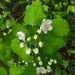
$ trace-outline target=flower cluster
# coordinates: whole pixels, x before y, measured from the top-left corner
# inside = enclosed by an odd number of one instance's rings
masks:
[[[34,60],[30,60],[33,61],[33,66],[37,66],[38,65],[39,67],[36,68],[36,72],[37,72],[37,74],[44,74],[53,70],[51,70],[51,66],[52,64],[56,64],[57,62],[55,59],[53,60],[53,59],[50,59],[48,62],[46,62],[47,65],[44,64],[44,61],[42,60],[42,57],[40,56],[41,54],[40,54],[40,49],[44,46],[44,43],[42,42],[42,40],[39,40],[40,37],[39,36],[43,32],[44,34],[47,34],[48,33],[48,31],[51,31],[53,28],[51,24],[52,23],[52,20],[50,20],[48,19],[48,20],[45,19],[42,21],[42,24],[40,25],[40,29],[37,30],[37,33],[32,36],[32,37],[28,37],[26,38],[26,36],[24,32],[21,31],[17,32],[17,36],[19,40],[23,41],[20,43],[20,48],[23,48],[25,44],[25,42],[30,43],[30,46],[28,46],[28,48],[25,50],[27,55],[30,55],[33,56],[33,58],[35,58]],[[37,42],[37,44],[35,43],[34,44],[31,44],[33,40],[34,42]],[[37,59],[35,58],[35,55],[38,55],[36,56],[37,57]],[[46,67],[43,67],[45,65]],[[36,60],[36,62],[34,62]],[[24,61],[21,61],[24,62]],[[39,62],[37,63],[37,62]],[[38,40],[38,41],[37,40]],[[31,43],[30,42],[31,42]],[[20,63],[20,62],[19,62]]]

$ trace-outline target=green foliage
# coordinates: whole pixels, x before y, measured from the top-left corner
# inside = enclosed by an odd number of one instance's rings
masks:
[[[7,20],[6,21],[6,27],[8,28],[14,25],[14,21],[13,21],[9,19]]]
[[[34,2],[33,3],[25,13],[24,21],[26,25],[27,24],[34,26],[39,26],[44,18],[46,18],[46,14],[44,12],[43,7],[40,3],[39,1],[38,3],[38,0]],[[38,11],[37,12],[37,10],[38,10]]]
[[[17,66],[13,66],[15,67],[11,67],[9,71],[10,75],[21,75],[21,68]]]
[[[75,15],[75,9],[74,11],[75,7],[75,6],[68,6],[67,12],[70,13],[68,12],[73,12]]]
[[[70,27],[69,29],[67,21],[62,19],[63,18],[57,18],[59,19],[54,19],[52,24],[53,26],[53,33],[58,36],[62,36],[67,35],[70,30]]]
[[[10,0],[6,0],[4,1],[10,3],[12,1]]]
[[[12,42],[11,47],[13,51],[14,52],[18,55],[21,57],[19,58],[21,58],[25,61],[29,61],[30,57],[31,56],[26,54],[27,45],[25,44],[24,48],[20,48],[20,43],[22,42],[17,39],[13,39]]]
[[[0,19],[0,29],[3,30],[5,29],[5,24],[4,26],[3,21],[4,20]]]
[[[74,4],[75,4],[74,0],[70,1],[71,0],[60,1],[62,0],[18,0],[20,1],[14,0],[1,0],[0,5],[0,66],[0,75],[8,75],[8,71],[9,73],[9,75],[37,75],[36,69],[41,66],[43,69],[47,70],[43,75],[48,75],[48,71],[47,66],[51,68],[51,73],[53,70],[54,75],[68,75],[67,71],[69,66],[69,71],[71,71],[72,67],[75,70],[73,67],[74,63],[74,60],[71,62],[73,60],[70,58],[66,60],[65,59],[67,54],[66,52],[68,52],[69,56],[71,56],[75,54],[75,35],[74,37],[75,29],[75,22],[75,9],[74,11],[75,7]],[[19,38],[23,39],[24,37],[21,35],[25,34],[25,41],[19,39]],[[41,75],[43,71],[41,68],[39,75]],[[18,35],[16,34],[19,32],[23,32]],[[30,50],[30,53],[27,53],[27,50]],[[50,30],[51,26],[53,27],[52,30]],[[44,31],[47,31],[47,34],[44,33]],[[50,20],[52,20],[52,22],[50,25]],[[65,51],[65,55],[63,55],[63,52]],[[52,59],[53,60],[52,63],[50,60]],[[69,47],[73,47],[69,49],[68,49]],[[72,75],[73,73],[74,75],[73,71],[72,69]],[[73,63],[71,66],[70,62],[71,63]],[[61,70],[62,68],[63,66],[63,70]],[[46,26],[49,25],[50,27]],[[43,27],[40,26],[44,25],[43,26]],[[67,33],[71,32],[70,33],[70,34]],[[42,42],[41,43],[41,44],[38,43]],[[6,68],[9,67],[9,69]],[[45,24],[45,29],[44,27]],[[41,63],[42,65],[39,64]],[[13,21],[12,19],[13,17]],[[38,31],[39,29],[39,33]],[[35,39],[34,37],[35,35]],[[70,43],[71,41],[71,45]],[[64,48],[65,50],[63,50]],[[38,58],[39,56],[39,60]],[[55,73],[54,71],[55,69]],[[47,20],[44,20],[45,19]],[[69,39],[71,40],[68,40]],[[60,51],[61,50],[63,51]],[[51,63],[51,66],[50,64]]]
[[[4,7],[3,4],[0,3],[0,8],[3,8]]]
[[[31,64],[27,66],[25,70],[24,70],[22,75],[28,75],[26,74],[33,75],[37,75],[36,72],[36,67],[35,67]]]
[[[0,46],[0,59],[4,61],[8,58],[9,58],[10,54],[11,51],[9,46],[5,43],[1,43]]]
[[[6,60],[6,64],[10,67],[13,67],[14,65],[14,59],[12,58],[13,59]]]
[[[49,7],[47,5],[43,5],[44,9],[44,11],[48,13]]]
[[[55,71],[54,75],[60,75],[60,69],[57,68]]]
[[[52,53],[56,51],[57,50],[58,50],[64,46],[66,45],[66,44],[65,40],[61,37],[55,36],[51,34],[46,34],[48,35],[45,35],[43,40],[44,44],[43,51],[48,54],[52,55]]]
[[[75,54],[75,50],[70,49],[68,50],[67,51],[69,55],[74,54]]]
[[[3,11],[3,17],[7,17],[10,13],[9,11],[5,11],[4,13]]]
[[[0,75],[7,75],[6,69],[4,67],[0,66]]]
[[[12,34],[14,33],[11,33],[9,34],[4,37],[4,41],[10,46],[11,45],[11,41],[16,37]],[[9,38],[9,39],[8,40],[8,38]]]
[[[62,64],[64,68],[67,68],[69,64],[68,60],[63,60],[63,64]]]
[[[63,60],[62,62],[62,57],[60,53],[56,52],[54,54],[53,52],[52,58],[57,60],[57,66],[62,64]]]

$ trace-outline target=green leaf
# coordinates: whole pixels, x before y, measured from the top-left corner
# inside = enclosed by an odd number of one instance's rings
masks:
[[[61,19],[63,18],[57,18],[59,19],[54,19],[52,23],[53,29],[52,31],[54,32],[52,33],[58,36],[63,36],[68,34],[70,30],[70,29],[66,20]]]
[[[63,63],[62,64],[64,68],[67,68],[69,64],[69,61],[67,60],[63,60]]]
[[[4,67],[0,66],[0,75],[7,75],[6,69]]]
[[[21,71],[20,67],[16,66],[15,67],[11,67],[9,71],[10,75],[21,75]]]
[[[11,47],[13,51],[14,52],[22,59],[25,61],[29,61],[30,57],[31,56],[26,54],[27,45],[25,44],[24,48],[20,48],[20,43],[22,42],[17,39],[13,39],[12,42]]]
[[[11,33],[9,34],[4,37],[4,41],[9,45],[11,45],[11,41],[16,37],[12,34],[14,33]]]
[[[0,38],[0,45],[2,42],[2,38]]]
[[[28,30],[24,25],[20,24],[15,24],[12,28],[12,32],[16,37],[17,33],[17,32],[21,31],[25,33],[26,37],[29,36],[29,31]]]
[[[42,4],[40,0],[35,0],[37,1],[33,1],[32,6],[39,5],[41,5]]]
[[[43,0],[47,3],[51,0]]]
[[[56,68],[55,71],[54,75],[62,75],[60,74],[61,72],[62,71],[58,68]]]
[[[4,8],[3,4],[0,3],[0,8]]]
[[[13,58],[9,60],[6,60],[6,64],[10,67],[13,67],[14,65],[14,59]]]
[[[43,5],[44,9],[44,11],[48,13],[48,11],[49,7],[47,5]]]
[[[56,52],[54,52],[52,56],[52,58],[57,60],[57,64],[56,65],[58,66],[62,64],[62,55],[60,53]]]
[[[75,15],[75,6],[68,6],[67,12],[69,13],[70,11],[74,13]]]
[[[34,26],[39,26],[42,22],[43,19],[46,18],[46,14],[44,13],[43,6],[39,4],[41,3],[38,3],[36,0],[34,5],[34,3],[33,3],[26,12],[25,15],[24,20],[25,24],[28,24]],[[37,10],[38,10],[38,11],[37,12]]]
[[[11,13],[9,11],[5,11],[3,15],[5,17],[6,17]]]
[[[46,36],[45,34],[43,38],[44,46],[42,50],[46,53],[52,55],[52,53],[56,51],[57,50],[58,50],[64,46],[66,45],[66,44],[65,40],[61,37],[55,36],[51,34],[48,33]]]
[[[11,0],[5,0],[5,2],[9,2],[10,4]]]
[[[5,24],[4,26],[3,21],[4,20],[0,19],[0,29],[3,30],[5,29]]]
[[[5,59],[9,58],[11,50],[10,51],[10,46],[9,46],[5,43],[4,42],[0,44],[0,59],[4,61],[5,61]]]
[[[31,64],[29,64],[23,72],[23,74],[21,75],[37,75],[36,72],[36,67],[35,67]]]
[[[14,25],[14,21],[9,19],[7,20],[6,21],[6,27],[10,27]]]

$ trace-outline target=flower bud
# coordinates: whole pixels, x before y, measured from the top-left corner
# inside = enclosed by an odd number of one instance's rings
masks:
[[[36,40],[37,39],[37,35],[35,35],[32,37]]]
[[[53,64],[49,61],[48,64],[49,65]]]
[[[43,42],[40,41],[39,43],[39,47],[43,47]]]
[[[33,49],[33,52],[36,54],[40,53],[39,52],[38,48],[34,48],[36,49]]]
[[[55,65],[57,62],[56,60],[53,61]]]
[[[39,34],[42,32],[41,29],[38,29],[37,32]]]
[[[28,56],[31,52],[31,49],[29,48],[27,50],[26,48],[26,53]]]
[[[24,43],[23,42],[20,44],[20,48],[23,48],[24,47]]]
[[[43,65],[43,62],[41,61],[39,61],[39,65]]]
[[[28,36],[27,41],[30,41],[31,39],[31,37],[29,37]]]

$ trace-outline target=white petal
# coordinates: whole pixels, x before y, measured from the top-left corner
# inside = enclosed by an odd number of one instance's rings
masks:
[[[42,19],[44,20],[42,22],[46,21],[46,19]]]
[[[46,69],[44,67],[40,67],[40,70],[41,74],[45,74],[46,73]]]
[[[53,26],[51,24],[48,29],[49,31],[53,29]]]
[[[52,20],[46,20],[42,22],[42,24],[46,24],[50,25],[52,22]]]
[[[46,20],[47,24],[51,24],[52,22],[52,20]]]
[[[40,68],[38,66],[36,69],[37,74],[40,74]]]

